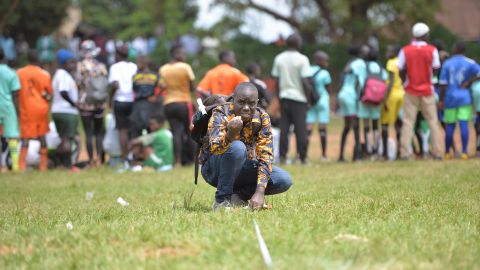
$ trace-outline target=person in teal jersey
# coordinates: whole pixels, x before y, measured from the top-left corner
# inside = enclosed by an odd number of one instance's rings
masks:
[[[476,143],[477,156],[480,156],[480,81],[477,81],[472,84],[471,88],[473,97],[473,104],[475,108],[476,116],[475,122],[476,138],[477,138]]]
[[[12,162],[12,169],[17,172],[18,168],[18,139],[20,135],[19,133],[18,118],[17,119],[19,106],[18,91],[21,87],[19,79],[16,72],[5,63],[6,59],[3,50],[0,50],[0,136],[6,139]],[[0,156],[0,171],[5,171],[4,167],[6,162],[1,160]],[[0,149],[2,149],[1,144]]]
[[[162,113],[158,113],[150,117],[149,124],[149,128],[151,133],[141,136],[132,140],[131,147],[132,152],[135,156],[143,161],[143,165],[147,167],[151,167],[159,171],[164,171],[172,169],[174,160],[173,153],[173,147],[172,134],[168,129],[164,127],[165,117]],[[131,169],[135,171],[140,170],[140,166],[135,166]]]
[[[361,150],[358,117],[357,118],[358,110],[359,90],[363,87],[363,83],[365,80],[365,63],[364,59],[368,56],[369,50],[368,46],[362,46],[360,47],[352,47],[349,49],[349,53],[352,57],[343,70],[343,82],[337,98],[340,109],[340,113],[344,118],[344,128],[342,132],[340,149],[339,162],[345,161],[344,156],[344,149],[349,131],[353,129],[355,141],[353,161],[360,160]]]
[[[380,140],[379,131],[379,123],[381,106],[380,104],[376,105],[366,104],[360,101],[359,100],[358,111],[358,115],[359,119],[362,119],[364,127],[364,136],[366,148],[369,155],[376,154],[378,150]],[[368,69],[371,74],[378,74],[381,76],[382,80],[387,81],[388,77],[386,70],[382,68],[378,62],[378,51],[370,50],[367,58],[365,63],[365,67],[358,71],[362,73],[360,77],[361,78],[360,83],[362,90],[368,77]],[[372,125],[373,135],[373,145],[371,144],[370,137],[370,121]]]
[[[307,111],[307,130],[308,138],[310,138],[314,124],[318,124],[320,139],[322,150],[322,161],[327,159],[326,153],[327,143],[327,125],[330,121],[330,102],[329,93],[331,92],[330,85],[332,81],[329,71],[327,70],[329,63],[329,57],[324,51],[317,51],[313,56],[313,61],[316,65],[311,66],[312,77],[314,84],[315,91],[317,91],[320,97],[319,101]],[[307,142],[307,148],[308,146],[308,140]]]

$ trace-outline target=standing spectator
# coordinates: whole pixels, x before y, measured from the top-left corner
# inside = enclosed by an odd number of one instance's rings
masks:
[[[294,124],[297,146],[297,151],[302,164],[306,163],[307,130],[306,127],[306,115],[309,100],[307,93],[313,90],[309,79],[311,75],[309,61],[307,57],[298,51],[302,45],[302,40],[299,34],[293,34],[288,37],[286,42],[287,50],[276,56],[274,60],[272,71],[272,76],[276,78],[278,91],[274,91],[279,95],[281,107],[281,112],[280,127],[281,131],[280,146],[280,158],[281,162],[285,162],[287,157],[289,142],[289,135],[290,125]]]
[[[53,93],[53,99],[51,109],[52,115],[56,128],[61,139],[61,143],[58,145],[56,153],[62,162],[63,166],[67,169],[72,169],[72,145],[74,142],[77,130],[78,122],[78,90],[77,85],[72,75],[76,72],[77,63],[72,52],[65,49],[60,49],[57,53],[57,60],[60,67],[54,75],[52,83]]]
[[[145,35],[141,35],[137,37],[132,41],[132,46],[136,51],[138,56],[144,56],[148,54],[148,45],[147,41],[144,36]]]
[[[397,146],[400,142],[401,126],[401,119],[400,121],[399,116],[403,103],[404,91],[402,81],[400,77],[399,70],[397,65],[398,61],[398,55],[400,48],[397,46],[388,46],[386,56],[388,60],[386,65],[386,69],[388,73],[388,84],[386,99],[382,107],[381,114],[382,133],[383,155],[385,159],[387,159],[388,149],[388,131],[389,125],[395,125],[397,140]]]
[[[235,52],[228,50],[222,50],[219,55],[219,59],[221,63],[214,68],[208,71],[204,77],[200,82],[198,86],[200,94],[206,96],[219,94],[227,96],[232,94],[234,89],[239,83],[248,81],[248,77],[234,67],[236,63]]]
[[[97,166],[103,164],[103,151],[104,123],[104,111],[108,96],[108,91],[107,70],[104,64],[95,59],[100,50],[95,44],[93,40],[86,40],[81,43],[80,53],[84,59],[78,65],[77,73],[78,79],[80,101],[79,106],[81,118],[85,133],[86,143],[90,166]],[[93,139],[95,138],[96,161],[94,155]]]
[[[195,76],[189,64],[185,63],[185,53],[183,48],[177,45],[172,47],[170,51],[171,61],[160,68],[159,72],[161,79],[161,88],[167,91],[164,101],[166,117],[168,119],[173,136],[174,149],[176,166],[182,166],[182,154],[187,147],[192,157],[194,148],[189,136],[189,130],[190,120],[192,116],[192,107],[191,92],[195,90],[194,83]]]
[[[332,81],[329,71],[327,70],[329,63],[329,57],[324,51],[318,51],[313,55],[314,65],[311,66],[312,77],[314,84],[315,91],[317,91],[320,97],[319,101],[311,108],[307,111],[307,125],[308,139],[310,138],[314,124],[318,124],[318,127],[320,138],[322,154],[322,160],[326,161],[327,159],[326,151],[327,147],[327,126],[330,121],[330,102],[329,93],[331,92],[330,85]]]
[[[19,96],[21,137],[22,140],[20,153],[19,168],[22,172],[26,170],[29,141],[37,138],[40,142],[40,155],[39,170],[43,171],[47,170],[48,164],[48,151],[45,137],[49,130],[49,102],[52,93],[51,78],[50,74],[45,70],[40,67],[37,51],[32,51],[28,53],[28,62],[29,64],[17,71],[21,84],[21,88],[19,92]]]
[[[0,37],[2,40],[0,43],[3,48],[4,56],[7,63],[10,67],[14,67],[17,58],[17,54],[16,50],[15,41],[9,34],[4,34],[3,37]]]
[[[110,66],[114,64],[115,63],[116,47],[116,42],[114,38],[112,37],[110,37],[107,41],[105,45],[105,51],[107,54],[107,65]]]
[[[261,74],[261,69],[259,65],[255,63],[252,63],[247,66],[245,70],[249,79],[250,82],[255,85],[255,86],[258,90],[259,100],[257,105],[263,109],[267,109],[268,106],[272,98],[271,93],[267,90],[267,86],[266,83],[259,79],[259,78]]]
[[[476,146],[477,156],[479,156],[480,158],[480,81],[477,81],[472,84],[471,88],[474,102],[473,102],[475,109],[476,115],[475,120],[476,140]]]
[[[112,85],[112,90],[110,100],[110,106],[113,107],[117,129],[119,130],[119,138],[121,149],[124,168],[127,169],[130,167],[127,157],[128,153],[128,143],[129,139],[128,134],[128,130],[130,126],[129,118],[133,108],[134,95],[132,87],[133,85],[133,77],[137,71],[137,64],[127,61],[129,49],[127,45],[123,45],[116,48],[116,56],[118,61],[110,67],[108,82]]]
[[[440,61],[438,52],[436,48],[426,42],[429,36],[429,27],[423,23],[416,23],[412,29],[412,34],[415,39],[408,45],[402,48],[399,54],[398,66],[406,80],[404,102],[403,110],[404,110],[403,124],[401,134],[401,158],[407,159],[411,157],[411,143],[416,116],[419,109],[422,111],[422,114],[428,123],[432,137],[433,159],[441,159],[441,131],[439,127],[436,105],[432,80],[432,74],[437,72],[440,67]]]
[[[440,74],[440,98],[439,107],[444,108],[444,122],[446,125],[446,138],[445,159],[451,159],[450,149],[452,145],[454,132],[457,121],[459,124],[461,133],[462,149],[461,159],[468,159],[469,126],[468,125],[472,115],[472,97],[468,89],[473,81],[480,79],[480,66],[474,61],[464,56],[466,45],[462,42],[457,42],[454,47],[453,52],[453,56],[448,59],[444,64]]]
[[[36,43],[36,48],[39,53],[39,57],[40,63],[42,66],[44,68],[52,74],[53,74],[53,63],[55,59],[55,52],[56,46],[55,39],[53,34],[49,34],[45,33],[43,35],[39,37]]]
[[[344,128],[342,132],[340,148],[339,162],[344,162],[344,150],[348,134],[352,128],[353,129],[355,142],[353,160],[355,161],[361,159],[361,148],[359,126],[357,114],[358,114],[358,107],[359,93],[365,79],[363,77],[365,66],[365,61],[363,60],[368,54],[369,50],[367,46],[361,46],[360,48],[356,47],[352,47],[349,49],[349,53],[352,57],[343,70],[343,76],[342,85],[337,97],[340,108],[340,113],[344,118]]]
[[[358,117],[363,120],[364,128],[364,135],[366,148],[369,155],[375,155],[378,151],[379,142],[380,138],[378,130],[378,123],[380,116],[380,104],[377,105],[369,104],[359,101],[359,106]],[[366,79],[373,74],[381,79],[381,80],[385,81],[389,78],[386,72],[380,65],[377,61],[378,59],[378,55],[377,51],[370,49],[365,63],[365,69],[361,69],[363,73],[361,77],[361,88],[363,89],[365,86]],[[372,125],[373,135],[373,144],[371,143],[370,132],[370,121]]]
[[[2,141],[7,143],[12,162],[12,169],[17,172],[18,168],[18,142],[19,134],[18,121],[17,119],[19,106],[18,97],[18,92],[21,87],[18,77],[15,71],[7,66],[5,56],[3,50],[0,50],[0,136],[4,138]],[[6,168],[4,162],[0,161],[0,172],[3,172]],[[4,149],[1,146],[0,149]]]
[[[141,136],[143,131],[151,132],[149,125],[149,120],[155,109],[156,96],[155,95],[155,89],[158,84],[158,75],[150,70],[149,65],[149,60],[147,56],[143,55],[137,57],[137,72],[133,78],[133,91],[135,96],[135,100],[133,104],[133,109],[130,115],[130,137],[132,138]]]

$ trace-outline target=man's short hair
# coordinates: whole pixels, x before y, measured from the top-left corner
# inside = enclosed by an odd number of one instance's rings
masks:
[[[170,52],[169,52],[171,57],[174,57],[177,52],[178,51],[184,48],[183,47],[183,46],[176,44],[178,45],[174,45],[170,48]]]
[[[223,50],[219,53],[219,59],[222,63],[226,57],[232,53],[234,53],[231,50],[225,49]]]
[[[165,120],[165,115],[162,113],[157,113],[153,114],[150,118],[151,120],[155,120],[158,124],[164,124]]]
[[[466,49],[466,43],[462,41],[457,41],[454,45],[454,49],[456,53],[460,53],[461,54],[465,53]]]
[[[39,58],[38,51],[34,49],[32,49],[28,51],[27,55],[27,59],[29,63],[39,63]]]
[[[254,84],[250,82],[242,82],[235,87],[233,96],[235,97],[238,93],[240,91],[242,91],[246,89],[251,89],[256,91],[258,96],[258,90]]]
[[[261,67],[257,64],[255,63],[251,63],[247,65],[245,70],[248,75],[250,75],[254,74],[255,70],[256,69]]]
[[[299,34],[295,33],[293,34],[292,34],[286,39],[286,43],[287,47],[294,48],[299,48],[301,44],[301,36]]]

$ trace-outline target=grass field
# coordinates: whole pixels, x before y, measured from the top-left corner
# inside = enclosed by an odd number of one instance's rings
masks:
[[[480,161],[467,161],[435,162],[431,161],[387,163],[382,162],[353,164],[315,163],[306,167],[294,166],[286,167],[293,177],[294,185],[288,193],[268,198],[274,209],[257,212],[238,210],[228,213],[211,213],[214,189],[201,182],[196,189],[192,182],[192,168],[186,168],[162,174],[144,172],[138,173],[116,174],[107,169],[93,170],[76,174],[58,171],[41,174],[35,173],[0,175],[0,269],[160,269],[265,269],[259,250],[252,221],[256,218],[271,253],[275,269],[413,269],[480,269]],[[124,208],[115,201],[121,196],[131,204]],[[352,234],[360,237],[356,239],[341,238],[339,234]],[[85,197],[88,191],[95,192],[93,199],[88,202]],[[74,225],[72,231],[65,228],[68,221]],[[194,189],[192,199],[187,199]]]
[[[117,174],[105,168],[75,174],[59,171],[43,173],[30,172],[23,174],[0,174],[0,269],[266,269],[258,245],[252,219],[257,221],[272,256],[274,269],[480,269],[480,160],[437,162],[432,161],[339,163],[319,163],[318,141],[314,135],[310,153],[312,163],[308,166],[293,165],[285,167],[291,174],[295,185],[287,193],[267,198],[274,209],[256,212],[238,209],[228,213],[211,213],[214,189],[201,180],[197,188],[193,184],[193,167],[188,167],[161,174],[150,172]],[[335,120],[329,131],[329,156],[335,160],[338,149],[338,136],[342,122]],[[131,204],[123,208],[116,201],[119,196]],[[86,200],[86,192],[95,192],[91,202]],[[66,225],[71,222],[74,229],[68,230]]]

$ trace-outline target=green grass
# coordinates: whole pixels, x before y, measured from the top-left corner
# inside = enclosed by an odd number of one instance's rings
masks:
[[[268,198],[274,209],[258,212],[240,210],[227,213],[211,213],[214,189],[201,180],[197,188],[193,186],[192,168],[185,168],[163,174],[149,173],[136,173],[116,174],[107,169],[95,170],[74,174],[58,171],[44,173],[8,174],[0,175],[0,269],[249,269],[265,269],[258,247],[252,220],[257,221],[271,253],[275,269],[455,269],[480,269],[480,160],[436,162],[431,161],[386,163],[382,162],[353,164],[317,163],[307,167],[295,166],[286,167],[294,179],[294,185],[288,193]],[[333,240],[338,234],[353,234],[369,241]],[[131,204],[122,208],[115,200],[120,196]],[[86,191],[95,191],[93,201],[85,201]],[[65,224],[71,220],[74,230],[68,231]]]

